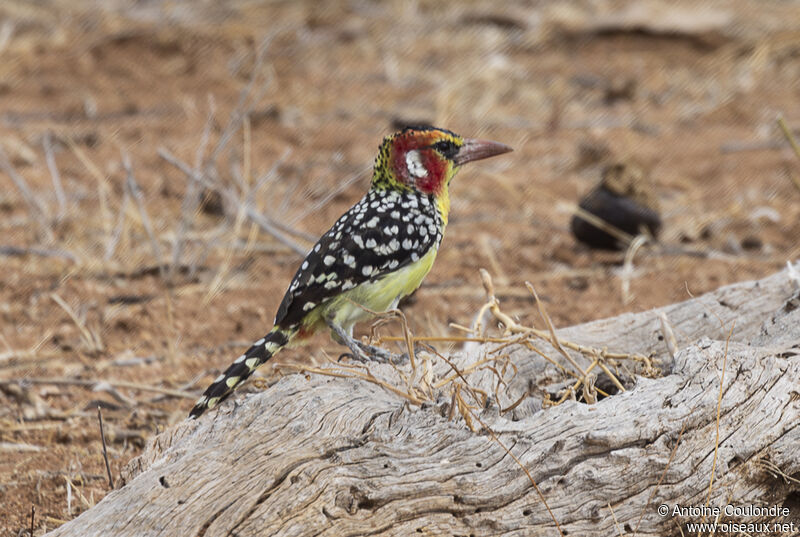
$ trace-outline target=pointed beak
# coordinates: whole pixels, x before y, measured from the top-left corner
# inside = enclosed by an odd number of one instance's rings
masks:
[[[463,144],[454,158],[455,165],[460,166],[466,163],[491,157],[512,151],[512,148],[502,143],[492,141],[473,139],[465,139]]]

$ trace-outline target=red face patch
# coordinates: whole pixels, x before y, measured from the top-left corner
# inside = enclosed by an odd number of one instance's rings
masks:
[[[397,178],[405,184],[427,194],[432,194],[440,192],[444,184],[448,166],[448,160],[429,147],[438,139],[433,131],[409,131],[399,134],[393,141],[391,164]]]

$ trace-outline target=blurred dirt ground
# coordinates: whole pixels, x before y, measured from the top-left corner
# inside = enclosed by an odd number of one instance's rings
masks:
[[[562,326],[679,301],[732,282],[766,276],[800,255],[800,164],[775,121],[781,114],[796,136],[800,122],[800,6],[791,2],[624,2],[509,2],[502,8],[479,2],[255,2],[7,0],[0,5],[0,478],[0,518],[3,535],[26,535],[34,505],[36,536],[77,515],[108,493],[96,409],[102,407],[113,477],[154,433],[184,418],[197,394],[251,341],[264,334],[301,256],[258,227],[236,204],[207,192],[202,205],[194,208],[188,176],[161,156],[166,152],[208,175],[235,199],[247,200],[303,250],[367,189],[371,161],[381,138],[400,124],[426,122],[513,145],[515,153],[465,168],[452,184],[452,219],[436,265],[422,288],[403,305],[415,335],[459,334],[449,323],[468,325],[484,299],[477,270],[483,266],[493,275],[504,310],[532,323],[538,315],[523,282],[533,282],[557,325]],[[624,253],[596,253],[577,244],[568,231],[572,205],[596,183],[604,163],[634,161],[648,169],[665,221],[661,246],[638,251],[627,296],[622,291]],[[322,336],[315,346],[281,355],[281,361],[334,359],[343,350]]]

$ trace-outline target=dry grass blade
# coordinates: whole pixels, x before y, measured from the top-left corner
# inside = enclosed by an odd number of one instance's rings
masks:
[[[100,213],[103,226],[106,232],[110,231],[111,222],[111,218],[108,201],[108,194],[109,188],[106,177],[80,148],[75,143],[68,135],[62,139],[76,157],[96,180]]]
[[[69,478],[69,477],[65,475],[64,478],[68,487],[75,491],[86,509],[90,509],[94,504],[94,502],[90,502],[81,491]]]
[[[248,209],[253,209],[253,199],[257,191],[261,188],[263,184],[273,179],[276,175],[278,169],[292,152],[288,147],[276,161],[268,172],[258,179],[253,187],[249,189],[245,197],[246,201],[239,203],[238,209],[231,235],[234,240],[230,241],[231,247],[227,248],[223,261],[213,280],[209,285],[209,289],[203,299],[203,304],[207,304],[219,293],[222,288],[236,249],[236,244],[235,240],[238,236],[247,214]],[[245,123],[249,126],[249,121]]]
[[[65,215],[67,208],[67,201],[60,175],[55,158],[52,142],[52,136],[49,130],[44,134],[42,142],[47,166],[50,174],[59,208],[56,219],[61,220]]]
[[[611,514],[614,521],[615,526],[620,537],[623,537],[623,533],[613,509],[610,503],[607,503],[607,506]]]
[[[781,115],[777,121],[784,135],[789,142],[793,150],[799,159],[800,157],[800,144],[795,140],[793,135],[791,131],[785,121]]]
[[[181,206],[181,213],[173,240],[171,261],[169,271],[170,278],[173,278],[182,256],[185,235],[195,215],[200,203],[200,192],[199,183],[195,181],[189,181],[186,186]],[[208,96],[208,103],[209,111],[196,152],[194,169],[193,173],[200,175],[214,120],[216,109],[215,102],[212,96]]]
[[[28,247],[6,246],[0,246],[0,255],[5,256],[14,256],[35,255],[40,257],[53,258],[61,258],[75,263],[79,262],[78,258],[72,253],[64,250],[35,247]]]
[[[526,281],[525,284],[528,289],[534,297],[540,315],[545,323],[550,335],[550,343],[575,369],[585,377],[586,373],[582,369],[564,349],[561,345],[559,340],[555,333],[555,330],[551,319],[539,297],[531,283]]]
[[[518,457],[505,445],[488,425],[475,413],[475,409],[481,409],[487,404],[488,396],[485,392],[476,389],[469,383],[464,374],[453,362],[428,345],[426,346],[429,350],[448,364],[455,374],[462,382],[462,384],[454,384],[450,413],[451,420],[453,415],[453,404],[457,407],[465,422],[471,430],[475,430],[472,424],[472,419],[478,422],[488,433],[492,440],[498,444],[515,462],[525,473],[551,517],[560,535],[564,535],[559,524],[537,484],[530,472]],[[460,395],[462,386],[467,389],[477,406],[472,406],[466,403]]]
[[[602,369],[615,385],[620,392],[624,392],[626,391],[624,387],[618,379],[608,368],[603,362],[602,355],[597,360],[598,366]]]
[[[467,342],[486,343],[505,343],[506,339],[495,337],[472,337],[450,336],[412,336],[412,342],[442,342],[463,343]],[[406,337],[396,336],[379,336],[376,340],[377,345],[383,342],[396,342],[405,341]]]
[[[425,345],[429,352],[431,352],[444,361],[453,371],[458,378],[460,378],[464,385],[470,392],[470,393],[477,403],[482,407],[485,405],[487,399],[485,395],[481,398],[477,396],[474,389],[469,383],[463,373],[453,362],[430,346],[429,345]]]
[[[580,386],[588,381],[587,375],[594,367],[600,367],[620,391],[625,391],[624,386],[604,362],[609,359],[631,359],[645,364],[643,374],[656,376],[657,372],[649,358],[641,355],[625,353],[611,353],[604,349],[599,349],[562,340],[557,337],[553,324],[534,288],[530,283],[526,282],[527,289],[536,302],[540,315],[546,324],[547,330],[541,330],[519,324],[500,309],[499,302],[494,294],[494,287],[491,277],[487,271],[481,269],[480,274],[487,297],[487,301],[479,312],[489,311],[505,328],[506,333],[514,337],[504,337],[501,345],[491,351],[493,353],[511,345],[522,344],[563,371],[567,375],[577,379],[576,383],[554,404],[559,404],[576,391]],[[538,338],[547,342],[574,368],[575,372],[568,370],[532,344],[531,337]],[[585,372],[566,350],[567,348],[593,360],[591,366]],[[605,396],[609,395],[602,390],[593,386],[592,389]],[[476,325],[471,332],[480,326]]]
[[[398,309],[394,309],[383,312],[378,312],[370,309],[362,305],[350,300],[351,303],[378,319],[389,319],[396,318],[400,319],[404,334],[402,340],[406,343],[407,351],[413,373],[416,373],[415,356],[413,342],[413,337],[408,327],[407,319],[404,313]]]
[[[125,223],[125,214],[127,210],[130,196],[128,187],[123,190],[123,197],[120,206],[116,224],[112,233],[109,238],[104,255],[104,260],[109,261],[113,256],[116,250],[118,244],[122,236]]]
[[[271,80],[266,77],[254,97],[254,90],[264,68],[264,63],[269,46],[272,40],[272,36],[267,36],[259,44],[255,54],[252,73],[247,85],[241,90],[238,101],[229,118],[228,123],[219,138],[217,144],[210,154],[208,161],[215,163],[235,133],[240,127],[245,116],[249,115],[253,108],[259,101],[265,92]]]
[[[107,446],[105,436],[101,409],[99,405],[97,408],[97,412],[100,430],[100,434],[102,443],[103,451],[103,456],[107,473],[109,487],[112,491],[114,488],[114,483],[112,475],[108,458],[107,450]]]
[[[71,306],[58,295],[51,292],[51,299],[59,305],[68,315],[78,329],[82,339],[90,352],[100,352],[105,348],[99,335],[88,329],[84,322],[80,319]]]
[[[800,290],[800,274],[793,264],[789,261],[786,262],[787,268],[787,275],[789,280],[793,283],[796,288]]]
[[[626,245],[630,245],[634,239],[634,237],[593,214],[575,205],[569,205],[571,212],[587,222],[611,235]]]
[[[227,189],[220,189],[205,178],[196,174],[191,168],[164,148],[157,150],[160,157],[174,166],[184,173],[190,180],[198,182],[205,187],[220,193],[227,201],[233,205],[238,206],[240,201],[234,193]],[[309,249],[300,245],[279,229],[279,226],[266,217],[260,214],[251,207],[247,207],[246,212],[248,217],[266,232],[273,236],[274,238],[298,254],[304,257]]]
[[[198,395],[184,391],[141,384],[127,381],[105,380],[92,380],[61,378],[52,378],[26,377],[23,382],[31,384],[46,384],[68,386],[80,386],[89,388],[93,388],[102,383],[104,383],[117,388],[130,389],[147,392],[153,392],[174,397],[196,400]],[[0,384],[7,384],[19,382],[14,380],[0,380]]]
[[[362,371],[351,367],[344,371],[338,371],[309,366],[298,364],[278,362],[275,367],[292,369],[301,372],[306,372],[340,378],[355,378],[366,381],[379,386],[401,397],[418,406],[422,405],[426,401],[422,399],[411,393],[405,392],[390,384],[377,378],[366,368]],[[334,364],[338,367],[343,368],[342,364]]]
[[[126,172],[126,186],[131,196],[135,200],[142,222],[142,224],[149,238],[153,251],[154,259],[158,266],[160,275],[162,279],[166,279],[166,275],[161,248],[152,226],[146,207],[144,195],[141,189],[135,179],[130,158],[127,154],[123,154],[122,159],[124,168]]]
[[[764,470],[773,475],[782,479],[785,483],[789,483],[800,484],[800,480],[788,475],[777,466],[773,462],[768,459],[755,459],[754,462],[757,466],[761,466]]]
[[[633,263],[635,256],[639,249],[647,243],[649,239],[646,235],[637,235],[629,244],[625,254],[624,261],[620,277],[621,279],[621,288],[623,303],[627,305],[633,300],[633,296],[630,291],[631,280],[633,279],[634,267]]]
[[[735,319],[731,325],[730,330],[726,338],[721,371],[719,393],[717,401],[715,428],[715,442],[714,453],[706,503],[707,507],[710,503],[712,492],[719,447],[719,430],[721,410],[721,403],[724,390],[725,371],[727,362],[729,343],[735,327]]]
[[[636,526],[633,533],[635,537],[641,524],[643,517],[658,489],[663,481],[670,466],[675,456],[688,422],[688,417],[683,423],[669,457],[666,465],[660,476],[658,481],[648,497],[648,501],[642,509]],[[693,409],[689,415],[693,414],[695,409]]]
[[[784,135],[788,141],[797,157],[800,158],[800,146],[794,137],[791,131],[785,121],[781,115],[777,121]],[[789,174],[790,178],[799,191],[800,189],[800,180],[794,174]]]
[[[331,189],[319,200],[305,208],[295,216],[288,220],[288,224],[293,225],[301,221],[307,216],[314,213],[329,203],[333,199],[352,185],[368,172],[373,166],[367,165],[357,171],[352,175],[343,181],[338,181],[335,188]]]
[[[2,146],[0,146],[0,168],[12,181],[18,189],[29,208],[31,216],[34,220],[42,229],[45,233],[48,241],[52,241],[54,236],[47,219],[47,209],[43,202],[35,196],[24,178],[15,169]]]
[[[549,514],[555,525],[558,532],[561,537],[565,536],[554,514],[548,504],[544,496],[530,472],[524,464],[499,438],[490,427],[473,412],[471,412],[473,417],[475,418],[488,433],[491,439],[495,442],[506,452],[525,473]]]
[[[659,313],[660,326],[668,352],[673,360],[678,352],[678,343],[668,319],[663,311]]]

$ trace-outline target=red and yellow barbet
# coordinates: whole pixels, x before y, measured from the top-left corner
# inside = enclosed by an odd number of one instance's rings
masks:
[[[400,299],[416,290],[432,266],[447,223],[450,206],[448,186],[452,178],[463,164],[508,152],[512,149],[501,143],[464,138],[444,129],[427,127],[405,129],[384,139],[375,162],[371,187],[364,197],[336,221],[311,250],[297,271],[277,311],[273,329],[238,358],[209,386],[190,412],[190,417],[197,417],[223,400],[256,369],[284,347],[302,344],[320,329],[331,329],[334,339],[348,346],[355,354],[364,353],[364,346],[352,339],[353,324],[370,316],[366,310],[381,312],[394,308]]]

